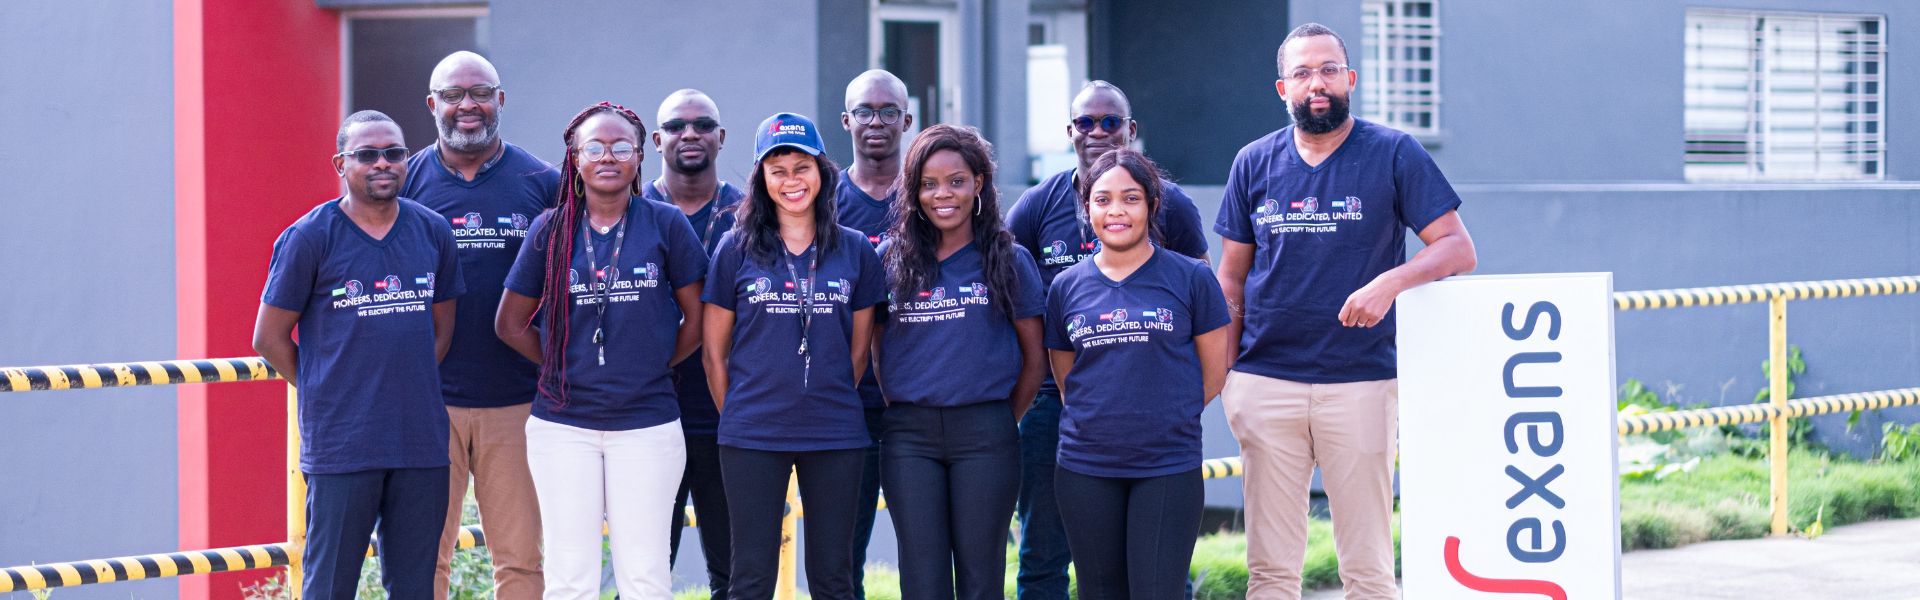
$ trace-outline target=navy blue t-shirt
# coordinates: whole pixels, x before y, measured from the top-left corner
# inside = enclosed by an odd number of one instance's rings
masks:
[[[1411,135],[1357,118],[1346,141],[1317,167],[1308,167],[1297,154],[1291,125],[1241,148],[1230,171],[1215,229],[1225,239],[1256,245],[1254,258],[1245,285],[1245,319],[1235,371],[1307,383],[1336,383],[1391,379],[1397,376],[1395,346],[1396,320],[1392,310],[1373,328],[1344,327],[1337,316],[1349,295],[1406,260],[1406,229],[1420,231],[1462,202],[1426,151]]]
[[[1044,282],[1050,284],[1060,273],[1090,257],[1098,250],[1098,240],[1079,208],[1079,198],[1075,183],[1076,169],[1068,169],[1052,176],[1024,193],[1010,209],[1007,217],[1008,227],[1018,242],[1030,251],[1038,263]],[[1195,203],[1177,184],[1162,179],[1164,199],[1156,215],[1164,240],[1163,247],[1183,255],[1202,260],[1208,259],[1208,244]],[[1057,388],[1050,373],[1043,381],[1042,390],[1054,392]]]
[[[675,387],[681,413],[681,426],[685,434],[712,436],[717,433],[719,414],[713,402],[700,353],[696,352],[692,357],[679,363],[674,369]],[[685,215],[708,257],[712,255],[720,239],[734,225],[736,205],[744,198],[744,192],[728,183],[721,182],[716,197],[695,213]],[[644,198],[672,206],[672,201],[663,191],[663,182],[656,180],[644,185],[642,190]]]
[[[732,231],[722,240],[712,262],[702,301],[734,312],[733,340],[728,364],[729,388],[717,438],[720,445],[767,451],[804,451],[864,448],[870,444],[861,400],[855,388],[850,350],[854,311],[872,307],[886,298],[886,277],[866,236],[842,226],[836,247],[819,258],[813,279],[821,284],[812,290],[814,316],[807,336],[811,365],[798,353],[803,324],[799,291],[808,288],[808,265],[817,248],[812,247],[792,258],[792,275],[781,258],[762,265],[744,255]]]
[[[870,244],[877,249],[887,238],[887,234],[892,224],[891,209],[899,194],[899,187],[889,189],[887,197],[877,199],[871,196],[854,183],[850,169],[842,169],[835,194],[837,223],[842,226],[854,229],[865,235]],[[864,406],[868,408],[882,408],[886,404],[874,370],[871,366],[862,379],[858,388]]]
[[[432,305],[457,298],[465,291],[454,237],[437,213],[401,197],[396,221],[383,239],[373,239],[343,212],[338,199],[320,204],[287,228],[275,243],[262,303],[298,313],[298,378],[302,471],[311,474],[336,474],[378,469],[447,467],[448,422],[438,375]]]
[[[600,431],[644,429],[676,420],[680,416],[670,366],[682,316],[673,291],[704,279],[706,257],[686,220],[674,207],[634,198],[625,216],[626,229],[617,264],[613,262],[616,240],[621,237],[619,224],[603,234],[584,227],[592,237],[593,265],[590,269],[584,236],[574,239],[568,277],[571,302],[564,400],[548,389],[538,390],[532,416],[570,426]],[[506,281],[507,290],[540,299],[549,251],[546,237],[556,213],[550,210],[537,217]],[[606,365],[599,364],[600,347],[592,342],[596,327],[603,328]],[[604,297],[606,304],[604,321],[598,311]],[[545,364],[542,372],[558,365]]]
[[[440,366],[440,380],[446,404],[459,407],[486,408],[523,404],[533,397],[537,366],[501,342],[494,332],[494,319],[505,279],[533,218],[555,202],[559,174],[554,167],[516,146],[504,143],[500,157],[468,181],[450,172],[441,159],[437,144],[413,155],[408,164],[408,177],[400,195],[413,199],[447,219],[453,228],[468,294],[456,308],[456,323],[451,348]]]
[[[971,243],[940,262],[934,285],[911,298],[891,297],[887,305],[878,359],[883,391],[890,402],[933,407],[951,407],[1009,399],[1021,368],[1022,355],[1012,320],[1042,316],[1045,294],[1036,265],[1024,248],[1013,246],[1015,289],[1008,291],[1012,305],[1010,314],[992,305],[981,252]]]
[[[1103,477],[1158,477],[1198,468],[1202,459],[1201,414],[1207,400],[1194,337],[1230,323],[1223,294],[1210,269],[1204,263],[1157,248],[1147,262],[1121,282],[1111,281],[1089,259],[1054,278],[1047,301],[1045,335],[1047,348],[1076,352],[1063,394],[1058,465],[1075,473]]]

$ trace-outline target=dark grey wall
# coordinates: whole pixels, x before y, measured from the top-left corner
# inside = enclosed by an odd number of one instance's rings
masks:
[[[8,144],[0,144],[0,178],[11,183],[1,205],[9,216],[0,222],[0,264],[8,282],[0,287],[0,365],[18,366],[174,358],[172,20],[168,2],[30,0],[0,3],[0,109]],[[0,456],[9,457],[0,491],[0,567],[178,550],[176,395],[171,386],[127,389],[10,394],[0,401]],[[174,579],[59,590],[55,598],[172,598],[178,595]]]
[[[1180,183],[1221,185],[1235,154],[1243,144],[1286,124],[1284,104],[1276,97],[1273,86],[1277,71],[1272,57],[1287,29],[1289,1],[1243,0],[1204,3],[1204,9],[1187,3],[1096,0],[1089,7],[1090,78],[1107,80],[1125,90],[1131,100],[1145,150]],[[1061,106],[1059,123],[1066,122],[1068,109]]]
[[[657,106],[672,91],[690,86],[713,96],[730,136],[718,159],[721,177],[744,186],[751,162],[754,130],[761,120],[779,111],[799,112],[816,119],[827,132],[838,130],[838,114],[821,114],[820,56],[823,49],[816,1],[751,0],[720,3],[606,3],[581,0],[493,0],[489,2],[490,52],[511,95],[500,126],[504,137],[552,163],[563,154],[561,138],[568,119],[592,103],[607,99],[634,109],[653,130]],[[643,174],[650,179],[661,173],[659,159],[649,143]],[[845,0],[821,0],[835,5]]]
[[[1432,153],[1453,181],[1679,181],[1683,176],[1684,23],[1689,5],[1750,9],[1886,14],[1888,31],[1886,118],[1889,180],[1920,178],[1920,154],[1911,151],[1920,141],[1920,104],[1904,96],[1914,88],[1901,84],[1920,80],[1920,49],[1899,42],[1920,31],[1920,3],[1879,0],[1724,0],[1684,3],[1661,0],[1626,0],[1614,2],[1513,2],[1498,0],[1457,0],[1441,3],[1441,143]]]

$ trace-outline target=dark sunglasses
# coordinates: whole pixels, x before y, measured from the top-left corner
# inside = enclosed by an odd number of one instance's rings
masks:
[[[701,117],[690,121],[681,119],[668,120],[660,124],[661,131],[671,134],[679,134],[691,125],[697,133],[703,134],[712,133],[721,125],[713,118]]]
[[[1087,115],[1078,116],[1071,120],[1071,124],[1081,133],[1090,133],[1096,126],[1101,130],[1111,133],[1132,122],[1131,118],[1113,114],[1109,114],[1097,118]]]
[[[383,157],[390,163],[397,164],[404,162],[409,154],[409,149],[402,147],[390,147],[386,148],[364,148],[341,152],[335,156],[351,156],[359,163],[368,165],[375,164]]]
[[[447,104],[457,104],[470,95],[475,102],[483,104],[492,100],[496,93],[502,89],[498,86],[487,84],[481,84],[469,88],[449,87],[431,91]]]

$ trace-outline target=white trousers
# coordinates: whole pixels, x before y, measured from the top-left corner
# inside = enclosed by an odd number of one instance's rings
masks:
[[[597,431],[555,423],[534,417],[526,425],[528,462],[539,502],[545,552],[545,600],[592,600],[600,597],[602,518],[608,527],[614,575],[620,598],[632,600],[671,600],[670,531],[672,510],[687,456],[679,421],[637,430]]]

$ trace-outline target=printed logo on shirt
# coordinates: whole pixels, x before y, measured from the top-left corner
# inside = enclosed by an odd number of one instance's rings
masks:
[[[1078,247],[1079,253],[1069,253],[1069,246],[1065,241],[1055,240],[1043,248],[1044,257],[1041,261],[1043,266],[1057,266],[1061,267],[1070,266],[1079,262],[1090,256],[1099,249],[1097,240],[1080,243]]]
[[[1321,207],[1317,197],[1310,196],[1286,203],[1289,211],[1281,211],[1279,201],[1269,198],[1249,217],[1256,227],[1264,227],[1271,234],[1306,233],[1313,234],[1337,232],[1340,221],[1356,221],[1364,218],[1358,209],[1359,201],[1357,197],[1350,196],[1329,202],[1330,212],[1318,212]]]
[[[579,285],[578,271],[575,269],[569,268],[568,273],[568,282],[570,290],[574,286]]]
[[[984,293],[984,284],[961,285],[954,297],[949,297],[945,286],[939,286],[916,293],[914,301],[901,303],[890,299],[889,311],[895,323],[925,323],[966,318],[968,306],[986,306],[991,303]],[[975,295],[976,286],[981,292]]]
[[[358,279],[348,280],[340,287],[331,290],[330,296],[336,299],[331,302],[331,309],[354,309],[358,317],[372,317],[403,313],[425,312],[434,295],[432,283],[434,276],[433,271],[414,278],[415,282],[426,286],[421,290],[402,290],[401,276],[389,274],[373,282],[371,290],[367,290]]]
[[[1344,199],[1331,201],[1330,207],[1337,213],[1344,213],[1351,216],[1348,218],[1356,218],[1361,211],[1361,203],[1360,199],[1354,196],[1346,196]]]
[[[604,301],[610,304],[637,301],[644,298],[642,289],[659,288],[660,269],[657,264],[649,262],[630,269],[631,278],[622,279],[621,272],[612,266],[602,267],[592,272],[594,276],[593,286],[574,283],[572,276],[575,271],[570,269],[570,280],[569,293],[573,295],[576,306],[592,306]]]
[[[974,282],[972,284],[960,287],[962,292],[974,298],[983,298],[987,296],[987,287],[985,283],[979,282]]]
[[[879,246],[884,242],[891,238],[884,232],[873,235],[867,236],[869,241],[875,248],[877,253],[879,250]]]
[[[1116,344],[1149,342],[1153,331],[1172,332],[1174,328],[1170,314],[1163,309],[1145,309],[1139,312],[1143,319],[1129,320],[1131,312],[1125,308],[1116,308],[1109,311],[1098,313],[1094,319],[1088,319],[1084,313],[1076,313],[1067,321],[1067,332],[1070,340],[1081,350]]]
[[[632,273],[641,280],[637,285],[641,285],[645,287],[653,287],[657,286],[660,274],[660,270],[656,263],[649,262],[644,265],[633,268]]]
[[[845,279],[828,280],[824,282],[824,290],[814,290],[809,280],[804,278],[794,281],[784,281],[776,288],[769,278],[759,276],[748,287],[747,303],[761,306],[765,314],[800,315],[802,294],[812,294],[811,304],[815,315],[830,315],[838,312],[836,307],[850,303],[850,286]]]
[[[487,224],[480,212],[469,212],[462,216],[451,217],[450,221],[453,226],[453,232],[458,249],[506,249],[508,238],[525,238],[529,219],[525,215],[516,213],[509,216],[498,216],[492,225]]]

